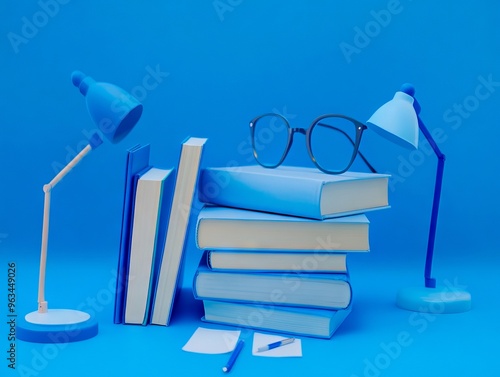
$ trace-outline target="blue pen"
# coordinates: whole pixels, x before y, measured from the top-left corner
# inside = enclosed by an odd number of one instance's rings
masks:
[[[265,351],[279,347],[289,344],[294,342],[295,338],[288,338],[280,341],[269,344],[265,346],[261,347],[258,348],[257,352],[261,352]]]
[[[226,365],[222,368],[223,372],[229,372],[233,366],[244,344],[244,341],[240,339],[237,343],[237,344],[230,357]]]

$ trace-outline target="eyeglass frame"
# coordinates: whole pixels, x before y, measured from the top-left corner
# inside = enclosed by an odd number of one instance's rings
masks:
[[[333,175],[345,173],[352,165],[358,154],[373,174],[377,172],[359,150],[359,147],[363,133],[368,127],[356,119],[340,114],[325,114],[315,118],[307,129],[301,128],[292,128],[286,118],[282,115],[278,113],[266,113],[253,118],[250,122],[250,127],[253,155],[258,164],[266,168],[274,169],[282,164],[289,152],[293,143],[293,136],[296,132],[305,135],[306,139],[306,146],[309,156],[317,168],[324,173]],[[347,167],[340,171],[334,171],[328,170],[320,166],[312,152],[310,135],[316,125],[326,126],[330,128],[334,128],[345,135],[354,147],[353,153]],[[273,165],[266,165],[259,161],[257,149],[255,143],[255,123],[262,118],[267,116],[276,116],[284,121],[287,127],[287,145],[281,157],[277,163]],[[320,121],[326,118],[339,118],[347,120],[354,124],[356,131],[356,140],[352,140],[350,136],[342,130],[330,125],[320,124]]]

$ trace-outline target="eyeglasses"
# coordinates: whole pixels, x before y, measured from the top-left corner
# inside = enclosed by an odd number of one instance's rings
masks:
[[[327,114],[316,118],[308,128],[292,128],[285,117],[276,113],[267,113],[254,118],[250,123],[250,130],[254,157],[259,164],[267,168],[276,168],[284,162],[293,142],[293,135],[297,132],[305,135],[307,151],[311,159],[318,169],[328,174],[340,174],[345,172],[350,168],[358,154],[372,172],[376,172],[359,150],[362,135],[367,126],[352,118],[337,114]]]

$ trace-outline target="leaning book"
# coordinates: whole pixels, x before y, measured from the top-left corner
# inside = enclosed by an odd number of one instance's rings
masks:
[[[124,322],[128,324],[140,324],[144,325],[148,324],[151,303],[151,299],[166,234],[175,175],[174,169],[159,169],[153,167],[143,174],[137,177],[136,191],[132,221],[129,262],[125,300],[125,309]]]
[[[152,300],[151,324],[168,326],[170,322],[173,306],[182,281],[184,252],[189,226],[189,220],[198,178],[203,148],[208,139],[191,137],[182,143],[170,214],[162,258],[160,262],[156,288]]]
[[[351,306],[345,309],[337,310],[314,309],[299,307],[291,307],[272,305],[265,305],[247,304],[235,302],[227,302],[208,300],[203,300],[204,312],[205,314],[202,320],[207,322],[255,329],[265,331],[270,331],[294,335],[323,338],[331,338],[335,332],[348,316],[351,311]]]
[[[256,165],[234,167],[208,168],[202,170],[200,176],[200,184],[198,188],[200,200],[206,203],[224,206],[318,219],[322,219],[361,213],[389,207],[388,190],[389,175],[376,173],[354,172],[347,172],[337,175],[326,174],[313,168],[283,166],[273,169],[269,169]]]

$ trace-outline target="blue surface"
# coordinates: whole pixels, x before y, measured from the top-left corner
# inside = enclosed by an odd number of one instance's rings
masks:
[[[492,178],[498,170],[497,145],[500,138],[500,73],[499,34],[500,3],[494,0],[475,2],[385,0],[350,2],[325,2],[211,1],[207,2],[159,1],[148,2],[43,0],[32,2],[5,0],[0,3],[0,50],[2,73],[2,109],[0,113],[0,264],[3,268],[4,293],[0,293],[0,328],[5,352],[10,349],[7,320],[7,261],[16,262],[16,309],[19,314],[35,310],[43,203],[42,187],[86,145],[95,131],[81,95],[71,83],[71,73],[76,69],[127,90],[145,105],[141,120],[122,144],[106,143],[88,156],[53,191],[48,261],[47,298],[51,307],[94,309],[99,325],[99,336],[63,347],[16,342],[17,372],[8,369],[5,357],[0,365],[0,375],[60,376],[157,374],[169,367],[178,369],[177,375],[216,375],[228,357],[186,354],[180,349],[200,323],[201,305],[192,300],[187,290],[169,328],[112,325],[112,300],[119,245],[126,149],[132,145],[152,143],[152,163],[165,169],[176,164],[181,143],[188,135],[209,138],[203,159],[208,166],[235,166],[253,163],[247,122],[259,114],[277,110],[298,127],[307,127],[314,118],[325,113],[342,113],[364,122],[406,82],[414,83],[422,110],[420,115],[447,158],[439,216],[433,273],[439,284],[447,280],[466,286],[472,295],[472,311],[456,315],[424,315],[396,309],[395,298],[400,287],[422,284],[424,260],[437,161],[425,143],[416,151],[407,151],[370,132],[364,134],[360,150],[380,172],[392,174],[390,200],[392,209],[370,213],[372,253],[355,257],[350,263],[355,300],[352,314],[331,341],[303,339],[304,357],[299,359],[252,358],[246,346],[231,373],[235,375],[315,374],[322,376],[389,376],[496,375],[499,301],[494,298],[500,284],[496,213],[500,207],[500,180]],[[287,164],[313,166],[298,139],[287,157]],[[190,278],[199,259],[191,229],[185,278]],[[355,161],[353,169],[366,169],[361,161]]]
[[[445,267],[440,260],[440,283],[454,284],[470,291],[473,299],[472,311],[458,314],[419,313],[398,309],[395,304],[397,286],[418,283],[417,279],[411,279],[420,269],[403,262],[396,267],[382,261],[374,253],[351,258],[351,275],[354,294],[353,311],[331,340],[302,338],[303,357],[298,359],[278,359],[251,356],[252,330],[242,330],[242,337],[248,345],[242,351],[231,373],[235,376],[254,376],[257,369],[264,376],[273,376],[278,371],[292,377],[304,374],[322,376],[373,376],[376,372],[364,372],[374,368],[379,369],[381,376],[396,376],[489,375],[496,370],[497,341],[500,328],[497,319],[500,305],[491,292],[493,281],[498,281],[497,272],[498,258],[488,265],[477,261],[485,255],[480,253],[476,259]],[[206,327],[211,325],[201,322],[202,304],[193,299],[186,280],[169,327],[117,325],[112,324],[113,312],[112,292],[116,269],[116,259],[110,256],[94,256],[85,261],[80,259],[76,265],[71,265],[68,260],[50,266],[58,271],[60,280],[65,282],[64,290],[54,291],[55,281],[49,277],[47,290],[49,305],[79,308],[95,315],[99,323],[99,335],[86,341],[58,346],[37,344],[16,341],[16,362],[18,372],[36,371],[41,376],[66,376],[69,370],[73,376],[97,376],[171,373],[176,376],[217,375],[228,360],[229,355],[204,355],[185,352],[180,350],[198,326]],[[29,254],[25,249],[16,256],[18,271],[18,314],[31,311],[36,303],[36,279],[29,278],[36,270],[36,264],[19,254]],[[79,270],[91,270],[94,277],[84,287],[76,278]],[[1,344],[3,349],[8,350],[8,342],[4,336]],[[0,257],[0,265],[6,266],[6,257],[4,253]],[[7,369],[5,359],[0,366],[3,374]],[[200,255],[196,252],[188,256],[193,259]],[[8,328],[4,323],[2,330],[7,335]],[[5,319],[3,304],[0,315]],[[187,276],[191,268],[187,265]],[[17,375],[13,372],[4,375]]]

